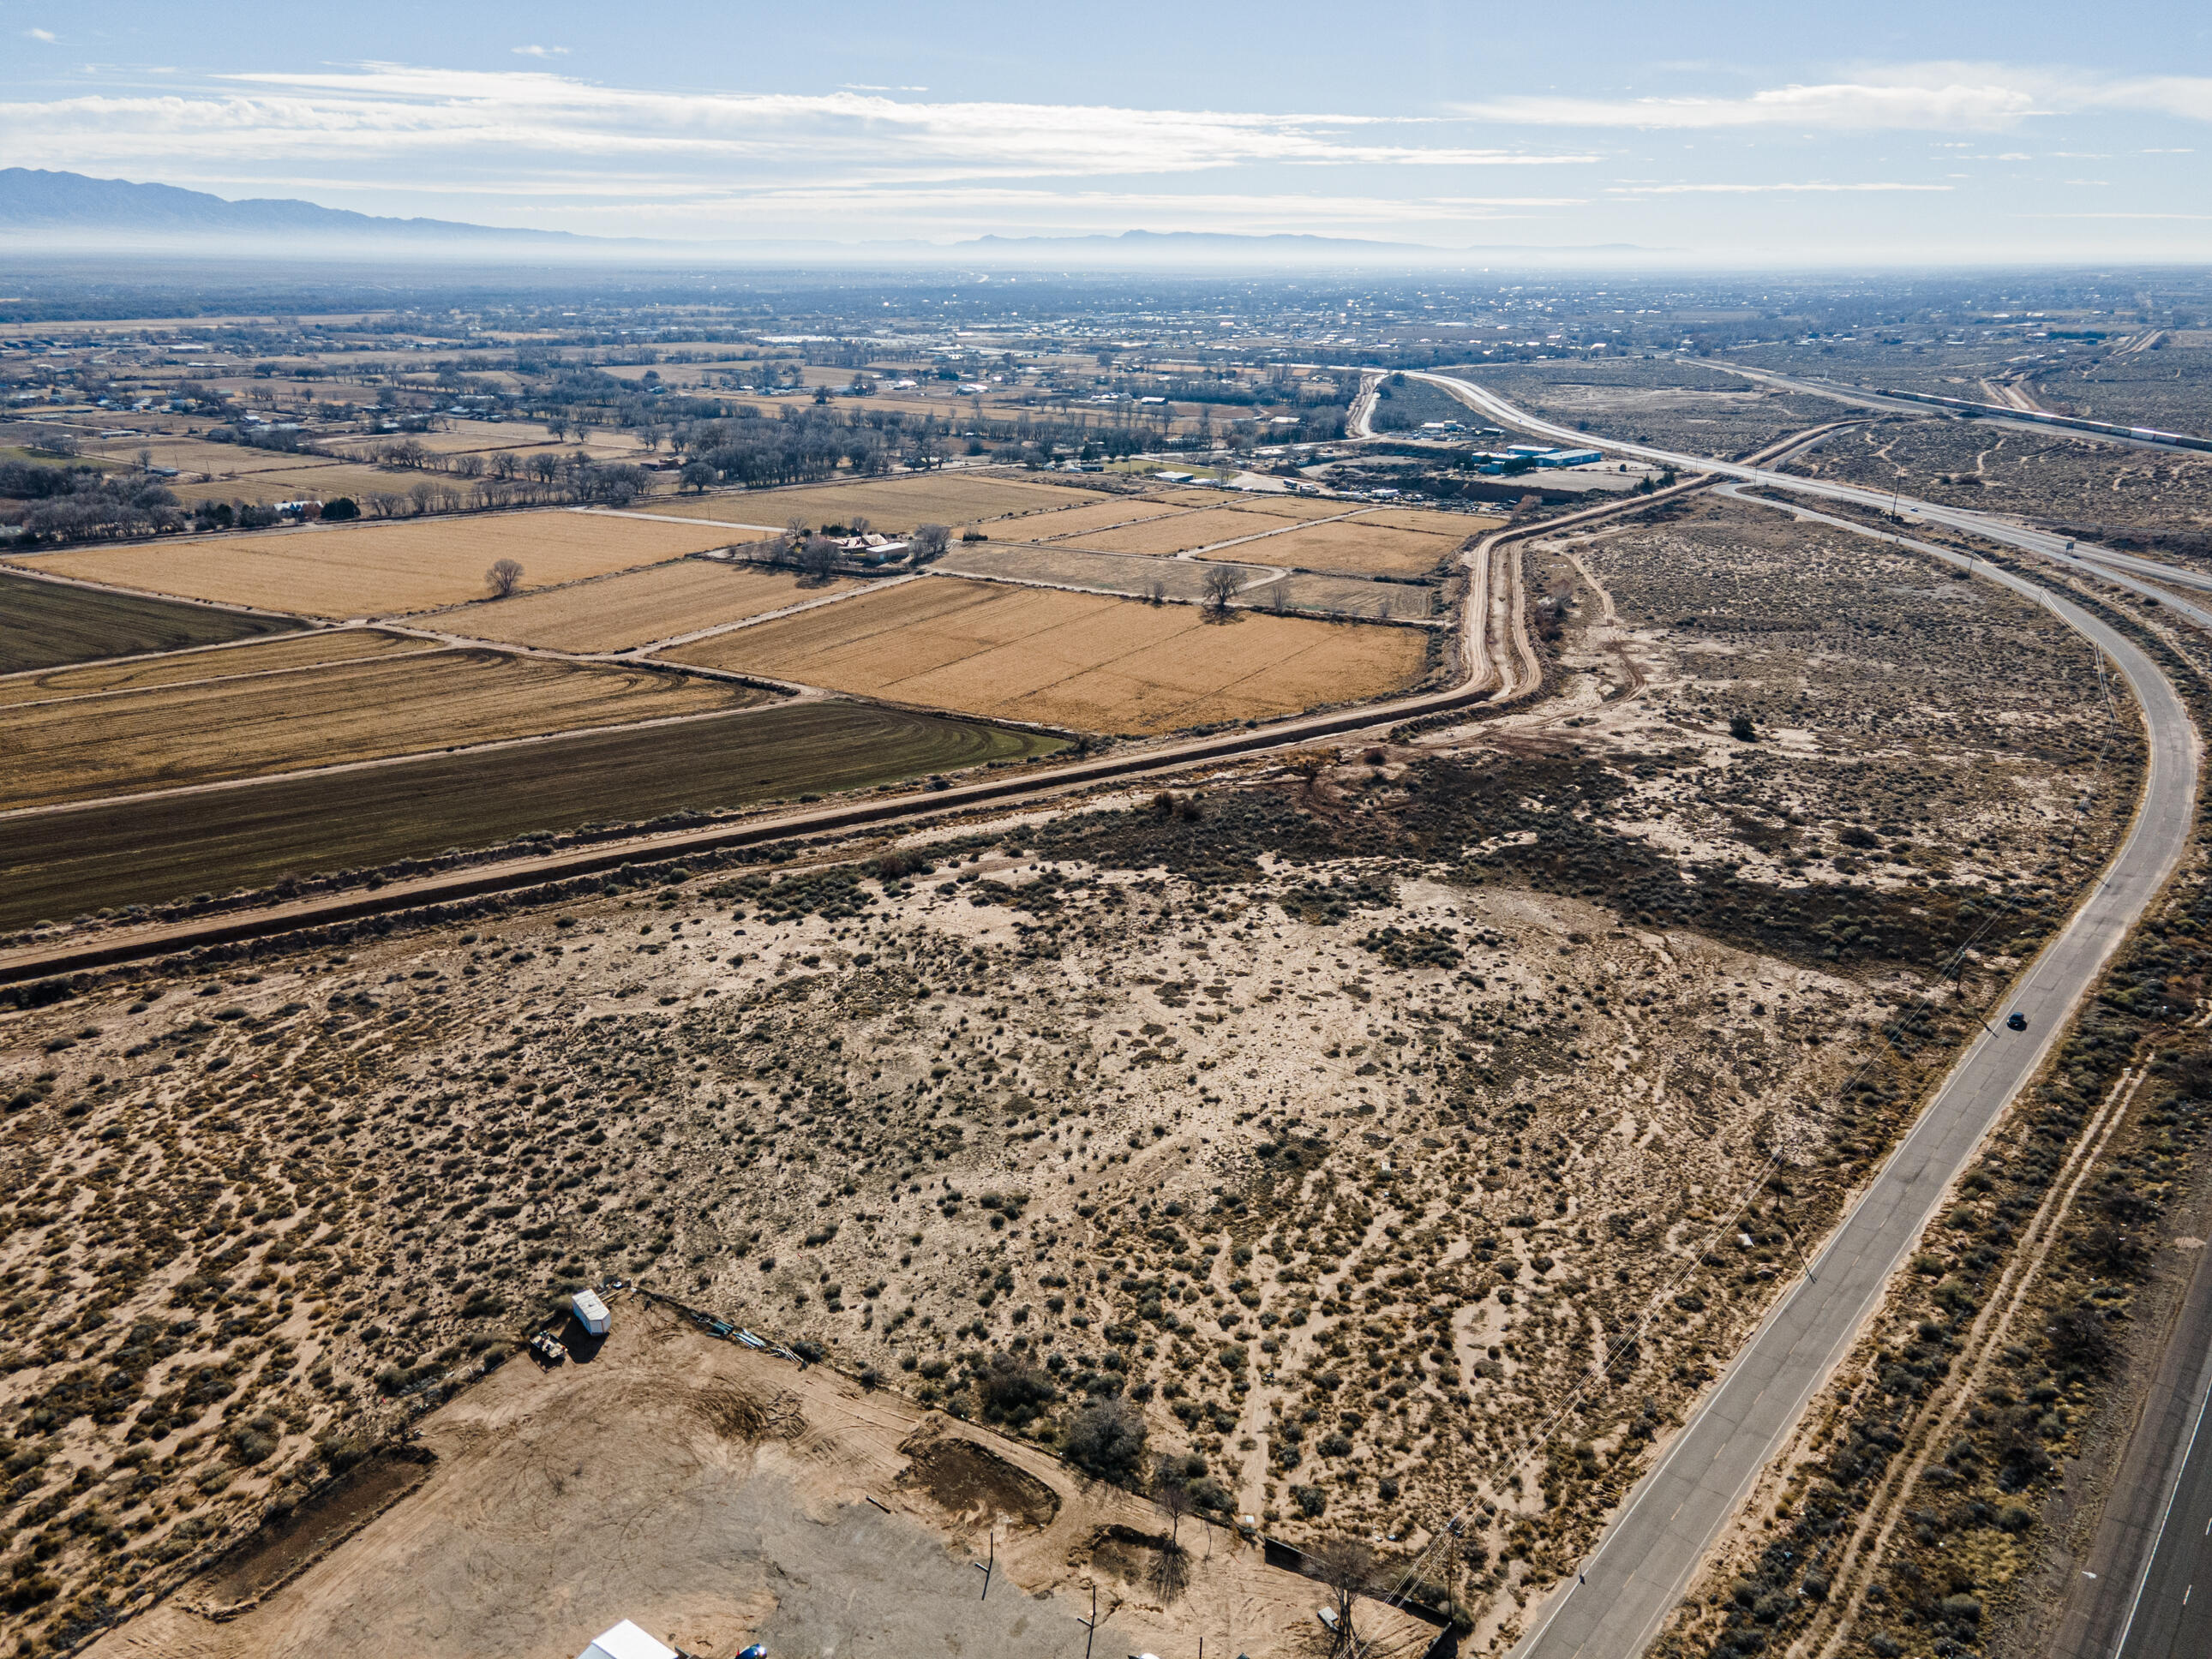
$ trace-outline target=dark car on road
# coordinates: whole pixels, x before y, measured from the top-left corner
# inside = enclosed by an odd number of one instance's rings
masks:
[[[2016,1032],[2027,1030],[2027,1023],[2025,1014],[2015,1011],[2007,1018],[2006,1023],[2007,1028]]]

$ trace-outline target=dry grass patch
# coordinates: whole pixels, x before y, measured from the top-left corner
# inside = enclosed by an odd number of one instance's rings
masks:
[[[1183,510],[1158,497],[1121,497],[1087,505],[1024,516],[1020,526],[1009,528],[1010,536],[1017,527],[1023,539],[1042,540],[1103,531],[1130,524],[1172,517]]]
[[[1425,641],[1416,632],[1245,613],[1229,623],[1211,623],[1190,606],[1158,607],[1101,596],[1007,587],[948,579],[914,584],[708,640],[670,653],[672,659],[772,675],[900,702],[1103,732],[1152,733],[1220,720],[1276,717],[1316,705],[1388,695],[1414,679],[1425,661]]]
[[[125,587],[333,617],[394,614],[460,604],[485,596],[484,572],[498,558],[513,557],[524,565],[526,587],[550,586],[681,556],[728,543],[729,536],[709,527],[555,509],[332,527],[68,553],[40,558],[35,568]]]
[[[1158,556],[1171,555],[1290,529],[1297,525],[1297,520],[1238,508],[1216,507],[1081,536],[1069,544],[1103,551]]]
[[[795,573],[699,560],[685,560],[505,600],[474,604],[436,617],[438,626],[470,636],[562,650],[610,653],[754,617],[856,586],[849,580],[824,586],[804,586]]]
[[[141,450],[149,451],[153,465],[175,468],[184,473],[251,473],[283,470],[297,465],[302,458],[296,454],[239,445],[213,443],[203,440],[150,435],[142,439],[100,441],[83,445],[86,456],[136,471]]]
[[[877,529],[887,532],[904,532],[922,522],[960,523],[1094,502],[1101,499],[1097,492],[1014,478],[964,474],[940,474],[854,483],[841,483],[725,494],[655,503],[655,512],[753,524],[780,525],[796,516],[812,525],[849,523],[855,515],[863,516]]]
[[[356,659],[437,649],[425,642],[375,630],[352,629],[271,637],[265,644],[240,645],[86,667],[58,669],[0,680],[0,706],[16,705],[292,670]]]
[[[1375,574],[1419,575],[1428,573],[1460,548],[1466,534],[1434,534],[1394,528],[1361,518],[1311,526],[1265,544],[1270,562],[1291,564],[1308,568]]]
[[[1412,508],[1382,508],[1362,512],[1351,522],[1451,537],[1459,539],[1505,525],[1508,520],[1498,516],[1446,514]]]
[[[585,668],[477,650],[393,657],[247,679],[167,686],[113,697],[15,708],[0,718],[0,744],[13,757],[0,781],[0,809],[11,809],[383,757],[450,746],[727,708],[764,699],[762,693],[641,669]]]
[[[245,501],[266,504],[300,499],[330,501],[343,496],[357,500],[377,492],[404,494],[422,474],[389,472],[368,466],[343,463],[310,463],[229,477],[219,473],[203,482],[172,482],[170,488],[187,506],[204,501]]]

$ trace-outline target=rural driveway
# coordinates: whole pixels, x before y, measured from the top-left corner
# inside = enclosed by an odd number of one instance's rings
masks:
[[[1950,1184],[2017,1092],[2035,1073],[2083,994],[2179,862],[2191,832],[2200,745],[2185,704],[2158,667],[2118,629],[2023,578],[1980,565],[1978,574],[2044,604],[2110,657],[2145,712],[2150,759],[2137,811],[2124,842],[2066,928],[2021,975],[2002,1008],[2026,1016],[2026,1032],[1985,1026],[1796,1286],[1778,1303],[1628,1502],[1574,1580],[1561,1585],[1517,1651],[1518,1659],[1626,1659],[1643,1650],[1816,1390],[1846,1354]],[[1934,544],[1899,538],[1927,556],[1965,567],[1966,556]],[[1820,514],[1808,514],[1864,533],[1879,533]]]

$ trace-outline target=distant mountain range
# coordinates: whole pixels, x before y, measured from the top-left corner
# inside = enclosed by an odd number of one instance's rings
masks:
[[[1626,244],[1553,248],[1516,245],[1468,249],[1297,234],[1258,234],[1133,229],[1114,234],[984,236],[948,245],[918,241],[689,241],[607,238],[422,218],[380,217],[285,198],[228,199],[203,191],[65,172],[0,167],[0,233],[15,236],[15,252],[182,253],[231,257],[374,257],[497,261],[512,258],[770,263],[797,266],[851,264],[1204,267],[1460,264],[1493,259],[1605,257],[1650,252]]]
[[[98,179],[74,173],[9,167],[0,170],[0,231],[42,233],[58,241],[114,244],[233,240],[250,241],[383,242],[415,246],[500,244],[521,250],[583,249],[602,240],[557,232],[503,228],[424,218],[378,217],[295,199],[253,198],[235,201],[170,185]]]

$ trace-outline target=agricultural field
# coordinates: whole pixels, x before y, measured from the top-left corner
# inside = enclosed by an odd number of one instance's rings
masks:
[[[2045,524],[2079,526],[2085,536],[2129,535],[2164,551],[2212,555],[2212,455],[2130,447],[1992,422],[1940,418],[1886,422],[1837,434],[1789,462],[1788,471],[1884,489],[1894,488],[1927,501],[2022,517]]]
[[[137,470],[142,453],[148,453],[152,465],[176,468],[182,474],[220,477],[288,470],[314,458],[245,445],[217,443],[202,439],[149,434],[143,437],[87,441],[83,447],[86,455],[120,468]]]
[[[1149,599],[1153,594],[1188,603],[1204,602],[1208,574],[1226,567],[1248,585],[1267,576],[1269,568],[1216,561],[1176,560],[1086,551],[1070,547],[1012,543],[993,543],[956,546],[932,565],[932,570],[1015,581],[1044,582]],[[1231,605],[1273,608],[1279,593],[1284,607],[1375,619],[1418,620],[1435,614],[1437,595],[1432,587],[1401,583],[1381,583],[1350,578],[1300,575],[1273,582],[1231,599]]]
[[[0,568],[0,674],[13,674],[76,662],[185,648],[294,630],[299,624],[289,617],[258,615],[36,580]]]
[[[1402,530],[1353,518],[1310,526],[1262,544],[1272,561],[1304,568],[1367,574],[1417,576],[1435,573],[1455,555],[1468,536],[1452,520],[1441,520],[1453,528],[1444,534]]]
[[[128,1601],[420,1422],[428,1446],[470,1446],[431,1480],[544,1462],[509,1390],[535,1385],[518,1348],[568,1288],[616,1274],[793,1344],[885,1395],[884,1418],[955,1407],[1024,1467],[1047,1456],[1307,1542],[1381,1536],[1379,1579],[1416,1566],[1468,1612],[1471,1650],[1498,1654],[1791,1273],[1793,1239],[1816,1237],[1892,1144],[1918,1096],[2119,838],[2140,748],[2106,720],[2094,655],[2037,606],[1881,546],[1723,503],[1531,552],[1557,698],[1408,744],[1333,745],[1215,775],[1199,795],[1136,790],[757,862],[635,869],[601,890],[204,963],[135,968],[0,1024],[0,1077],[16,1103],[0,1134],[0,1272],[47,1285],[12,1329],[0,1401],[20,1462],[16,1503],[48,1550],[21,1621],[48,1641],[92,1595]],[[501,811],[501,775],[445,758],[398,767],[139,804],[135,820],[62,814],[32,846],[0,820],[0,906],[30,889],[114,891],[108,871],[175,891],[186,858],[247,843],[250,825],[146,815],[239,811],[290,793],[289,826],[337,863],[404,814]],[[811,1632],[808,1598],[730,1607],[731,1564],[643,1551],[631,1614],[724,1643],[742,1629]],[[805,721],[918,719],[829,704],[674,726],[623,752],[699,799],[703,732],[745,735],[727,759],[785,764]],[[549,744],[488,756],[566,807],[608,776]],[[1584,1403],[1571,1450],[1547,1459],[1540,1436],[1602,1350],[1616,1380]],[[1224,1596],[1152,1596],[1159,1625],[1222,1640]],[[506,1589],[535,1652],[555,1635],[532,1577]],[[1026,1591],[1069,1582],[1000,1538],[1001,1561]],[[695,1443],[675,1427],[622,1445],[647,1468]],[[2079,839],[2054,842],[2087,776],[2105,779]],[[954,1525],[918,1510],[885,1460],[880,1499],[921,1524]],[[1474,1516],[1451,1555],[1413,1559],[1455,1512]],[[449,819],[412,825],[416,848],[470,843]],[[607,1373],[646,1315],[622,1302]],[[847,763],[868,747],[837,730],[822,751]],[[455,1548],[498,1552],[502,1530],[481,1527]],[[136,1273],[158,1241],[171,1271]]]
[[[423,618],[428,624],[459,635],[550,649],[589,653],[617,652],[748,618],[856,588],[854,580],[810,584],[795,573],[715,561],[687,559],[501,600],[483,602]]]
[[[911,704],[1103,732],[1150,734],[1213,722],[1275,717],[1314,706],[1385,696],[1415,682],[1426,666],[1427,639],[1419,632],[1243,612],[1215,623],[1188,606],[1159,606],[1087,594],[1015,588],[951,578],[931,578],[700,641],[666,653],[666,660],[758,673]]]
[[[441,650],[432,642],[365,628],[312,630],[264,636],[249,644],[212,647],[11,676],[0,683],[0,707],[77,699],[92,696],[147,690],[169,685],[270,675],[338,662]]]
[[[168,487],[187,506],[202,501],[246,501],[269,505],[289,500],[327,501],[346,496],[359,502],[376,493],[405,494],[415,481],[425,475],[329,462],[308,463],[233,476],[219,475],[201,482],[170,481]]]
[[[295,881],[586,829],[752,807],[764,802],[888,786],[919,776],[1050,754],[1063,746],[1058,740],[1002,726],[833,701],[749,710],[724,718],[568,737],[468,755],[434,755],[331,775],[272,779],[255,785],[0,819],[0,928]]]
[[[1097,491],[1006,476],[965,471],[891,478],[872,482],[817,485],[655,500],[653,512],[779,526],[797,517],[815,526],[865,517],[872,527],[885,533],[904,533],[922,522],[940,522],[951,526],[1093,502],[1102,498]]]
[[[766,693],[646,669],[580,666],[489,651],[398,652],[347,662],[310,664],[276,672],[166,683],[126,691],[94,691],[0,707],[0,736],[12,759],[0,782],[0,811],[216,781],[562,731],[703,714],[763,702]]]
[[[554,509],[343,526],[317,526],[295,531],[100,549],[25,558],[32,568],[124,587],[336,617],[390,616],[468,602],[487,594],[484,573],[495,560],[510,556],[523,565],[526,591],[677,558],[729,543],[726,531],[649,519]]]
[[[1038,542],[1115,529],[1120,526],[1176,516],[1181,508],[1159,496],[1127,495],[1083,506],[1025,515],[1018,528],[1022,540]]]
[[[1152,556],[1166,556],[1288,532],[1301,526],[1303,518],[1288,514],[1278,514],[1261,507],[1215,506],[1071,538],[1066,544],[1106,552]],[[1000,538],[1012,539],[1025,531],[1022,526],[1009,526],[994,533]]]

